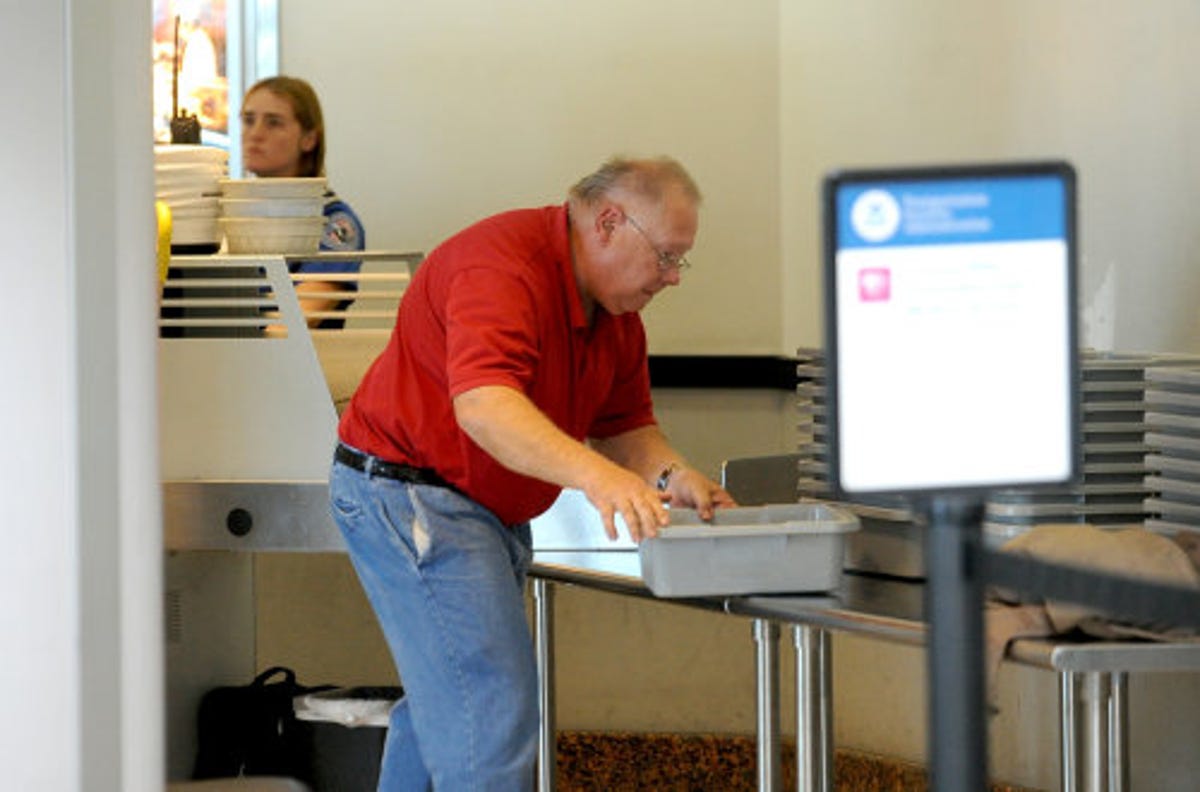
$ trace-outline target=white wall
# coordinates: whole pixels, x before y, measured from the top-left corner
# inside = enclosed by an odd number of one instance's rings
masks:
[[[471,221],[507,208],[562,201],[568,186],[613,153],[672,154],[689,167],[706,196],[693,264],[681,288],[659,297],[647,313],[652,349],[658,353],[778,353],[780,340],[778,174],[777,10],[774,2],[729,3],[722,0],[619,0],[599,4],[553,0],[407,0],[343,0],[334,10],[318,0],[292,0],[281,8],[281,69],[312,81],[322,97],[329,137],[328,169],[335,188],[362,213],[371,248],[425,249]]]
[[[0,766],[5,790],[162,790],[160,535],[155,435],[154,338],[154,248],[148,59],[149,5],[133,0],[6,4],[0,29],[0,57],[10,78],[0,83],[0,171],[5,177],[0,209],[11,238],[0,254],[7,287],[7,331],[0,336],[0,360],[6,383],[0,394],[0,522],[8,542],[0,559],[0,684],[5,692],[0,709]]]
[[[56,463],[76,458],[71,447],[71,303],[63,298],[70,285],[64,229],[67,215],[63,93],[67,77],[63,45],[66,18],[61,4],[38,4],[26,30],[5,24],[0,29],[0,48],[9,63],[24,61],[39,65],[23,81],[5,81],[0,89],[4,107],[25,107],[23,115],[2,115],[4,174],[26,188],[0,190],[0,213],[23,220],[27,243],[18,260],[16,246],[6,246],[3,254],[11,292],[9,318],[13,327],[39,328],[37,345],[30,344],[27,333],[0,333],[0,353],[10,382],[24,385],[3,389],[0,434],[14,450],[29,443],[27,452],[0,454],[2,520],[6,534],[25,538],[0,556],[0,632],[7,640],[0,675],[6,689],[41,688],[41,696],[7,696],[0,715],[0,764],[15,771],[14,787],[32,789],[77,789],[79,773],[79,656],[74,644],[79,625],[75,484],[71,469]],[[50,755],[50,746],[59,746],[62,757],[31,764],[28,757]],[[27,270],[23,278],[12,280],[18,268]]]
[[[1200,282],[1191,251],[1200,240],[1189,208],[1200,169],[1200,97],[1186,78],[1200,67],[1192,42],[1200,25],[1200,7],[1188,0],[1112,4],[1101,11],[1083,0],[980,5],[938,0],[918,4],[868,0],[834,3],[694,1],[586,3],[555,0],[345,1],[334,14],[316,0],[295,0],[281,9],[282,68],[313,80],[326,106],[332,181],[364,215],[372,248],[427,248],[469,221],[502,208],[557,200],[568,183],[612,152],[675,154],[691,167],[708,196],[695,261],[684,288],[660,297],[648,312],[652,351],[659,353],[789,353],[821,341],[817,188],[823,173],[853,165],[1064,156],[1080,171],[1081,305],[1099,309],[1085,340],[1125,350],[1194,351],[1200,347],[1200,321],[1190,307]],[[1114,303],[1097,297],[1104,285],[1118,287]]]
[[[816,186],[823,172],[838,166],[1030,157],[1064,157],[1075,163],[1080,175],[1081,305],[1086,309],[1108,276],[1116,285],[1114,348],[1143,351],[1195,351],[1200,348],[1200,321],[1193,306],[1200,291],[1200,268],[1195,266],[1200,230],[1193,210],[1200,178],[1200,97],[1191,78],[1200,68],[1200,51],[1193,45],[1200,30],[1200,6],[1190,0],[1098,4],[1077,0],[1024,0],[986,4],[936,0],[918,3],[853,0],[837,3],[781,3],[781,174],[786,346],[819,341],[818,207]]]

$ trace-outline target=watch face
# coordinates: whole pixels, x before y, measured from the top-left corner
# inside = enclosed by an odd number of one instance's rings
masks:
[[[847,172],[830,177],[825,184],[825,267],[832,479],[846,493],[910,492],[1069,482],[1076,474],[1077,413],[1075,317],[1074,172],[1064,163]]]

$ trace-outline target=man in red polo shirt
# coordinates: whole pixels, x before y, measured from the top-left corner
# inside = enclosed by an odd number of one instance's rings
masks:
[[[532,551],[528,521],[549,507],[563,487],[580,488],[600,513],[608,536],[615,538],[618,513],[635,541],[654,536],[669,520],[663,502],[697,509],[703,517],[734,501],[720,486],[687,464],[656,425],[650,397],[645,331],[638,313],[662,288],[678,284],[697,230],[700,191],[681,165],[670,159],[612,160],[574,186],[565,205],[512,211],[483,220],[445,241],[422,264],[403,298],[391,340],[365,377],[341,420],[331,479],[332,510],[395,658],[407,695],[393,711],[379,789],[529,790],[537,736],[536,669],[524,611],[523,584]]]

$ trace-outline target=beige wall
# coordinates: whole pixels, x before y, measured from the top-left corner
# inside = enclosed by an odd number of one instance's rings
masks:
[[[1191,78],[1200,66],[1200,7],[1190,0],[1102,4],[1073,0],[982,3],[851,0],[835,3],[699,0],[589,4],[561,0],[343,1],[337,5],[297,0],[282,8],[282,69],[311,79],[322,95],[328,117],[332,182],[362,213],[372,248],[426,248],[473,218],[511,206],[556,201],[571,180],[612,152],[673,153],[690,166],[708,196],[700,236],[685,287],[655,302],[647,316],[653,352],[664,354],[783,353],[820,342],[817,189],[820,175],[837,166],[1016,157],[1067,157],[1080,170],[1081,302],[1088,311],[1084,339],[1117,349],[1198,351],[1195,198],[1200,159],[1200,97]],[[749,731],[753,725],[749,627],[739,620],[567,590],[560,599],[561,721],[566,727]],[[259,558],[260,658],[311,669],[304,678],[377,683],[391,671],[343,558]],[[924,755],[924,677],[920,651],[840,636],[835,642],[838,744],[916,758]],[[721,457],[793,449],[792,417],[785,401],[703,392],[661,395],[664,422],[682,447],[711,469]],[[1183,789],[1199,767],[1190,752],[1200,689],[1193,677],[1134,681],[1134,788]],[[993,762],[1003,778],[1044,788],[1058,784],[1054,677],[1015,667],[1002,672],[1004,711],[992,724]],[[652,674],[629,673],[642,656],[652,657]]]
[[[281,68],[312,80],[322,97],[329,134],[328,170],[334,187],[362,213],[371,247],[425,249],[469,222],[506,208],[561,202],[569,185],[613,153],[672,154],[688,165],[706,197],[697,244],[684,288],[659,298],[647,316],[654,352],[777,353],[780,339],[778,174],[779,162],[777,15],[774,3],[682,0],[648,3],[624,0],[599,4],[538,0],[520,2],[344,0],[333,10],[324,2],[297,0],[281,8]]]
[[[1200,6],[1189,0],[1097,4],[1080,0],[1021,0],[990,4],[935,0],[920,3],[862,0],[834,3],[780,2],[780,118],[785,348],[818,339],[819,283],[814,256],[818,249],[816,184],[829,168],[858,165],[1031,157],[1064,157],[1075,163],[1080,175],[1081,305],[1100,308],[1088,318],[1102,328],[1113,322],[1113,332],[1084,332],[1099,346],[1109,337],[1118,350],[1195,351],[1200,345],[1200,322],[1193,307],[1200,284],[1195,252],[1200,236],[1193,209],[1200,173],[1200,96],[1190,78],[1200,67],[1200,52],[1192,45],[1200,29]],[[1116,288],[1115,302],[1097,298],[1107,277]]]
[[[708,198],[688,286],[659,300],[648,313],[652,350],[659,353],[785,353],[821,341],[817,190],[820,176],[832,168],[857,165],[1030,157],[1066,157],[1080,170],[1081,301],[1098,308],[1090,340],[1128,350],[1194,351],[1200,343],[1200,324],[1190,307],[1200,282],[1191,251],[1200,240],[1189,208],[1200,169],[1200,97],[1187,79],[1200,65],[1193,42],[1200,25],[1200,7],[1188,0],[1109,4],[1102,11],[1086,0],[1020,0],[999,4],[857,0],[839,3],[697,0],[592,4],[556,0],[344,1],[335,13],[314,0],[295,0],[281,8],[282,68],[313,80],[327,108],[332,183],[362,212],[373,248],[426,248],[468,221],[502,208],[555,201],[569,182],[611,152],[674,153],[692,168]]]

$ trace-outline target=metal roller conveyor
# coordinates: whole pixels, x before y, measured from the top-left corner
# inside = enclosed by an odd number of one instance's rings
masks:
[[[344,546],[327,507],[327,476],[336,433],[338,405],[348,399],[364,371],[387,341],[399,298],[421,256],[415,253],[359,252],[305,256],[241,256],[175,257],[165,286],[160,323],[160,411],[165,540],[167,550],[340,551]],[[297,295],[296,284],[317,279],[342,282],[346,299],[336,308],[307,309]],[[289,274],[288,260],[346,260],[363,260],[363,272],[356,274]],[[309,329],[309,323],[338,319],[341,327]]]

